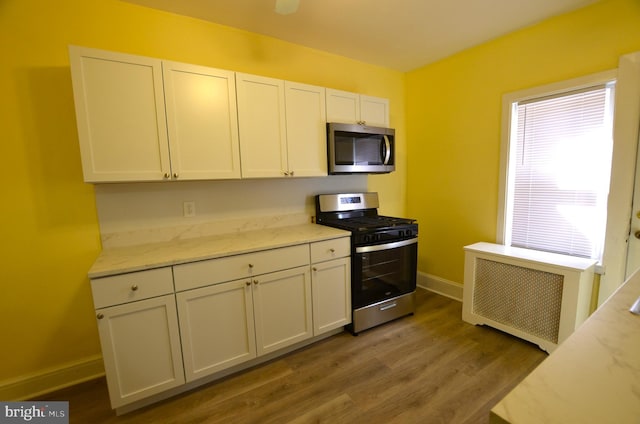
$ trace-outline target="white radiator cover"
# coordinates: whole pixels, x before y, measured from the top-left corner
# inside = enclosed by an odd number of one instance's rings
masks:
[[[477,243],[465,247],[465,264],[462,319],[474,325],[487,325],[534,343],[547,352],[551,352],[575,330],[589,316],[596,260],[579,258],[489,243]]]

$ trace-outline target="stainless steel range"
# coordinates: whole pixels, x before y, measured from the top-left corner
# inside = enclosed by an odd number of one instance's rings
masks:
[[[352,297],[352,323],[348,328],[353,334],[414,312],[417,265],[417,246],[418,226],[415,220],[378,215],[379,202],[377,193],[370,192],[366,193],[325,194],[316,196],[316,223],[348,230],[352,232],[351,243],[352,269],[351,275]]]

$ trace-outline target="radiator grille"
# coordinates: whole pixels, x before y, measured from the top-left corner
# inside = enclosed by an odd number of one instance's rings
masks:
[[[472,304],[474,313],[512,327],[554,343],[558,342],[564,276],[514,265],[487,260],[478,258],[475,264],[475,285]]]

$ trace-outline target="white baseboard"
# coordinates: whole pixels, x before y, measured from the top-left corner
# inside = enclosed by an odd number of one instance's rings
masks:
[[[103,360],[101,355],[95,355],[88,358],[63,365],[63,366],[44,370],[33,374],[20,376],[21,377],[0,381],[0,399],[4,401],[12,401],[37,400],[38,396],[103,376],[104,372]]]
[[[422,272],[418,272],[417,279],[417,285],[420,287],[433,292],[453,299],[462,302],[463,296],[463,285],[455,282],[438,277]]]

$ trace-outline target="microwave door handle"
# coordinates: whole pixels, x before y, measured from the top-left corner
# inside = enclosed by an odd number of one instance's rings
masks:
[[[391,144],[389,139],[388,136],[384,135],[385,148],[385,152],[384,154],[385,158],[383,162],[384,165],[388,165],[390,159],[391,149]]]

